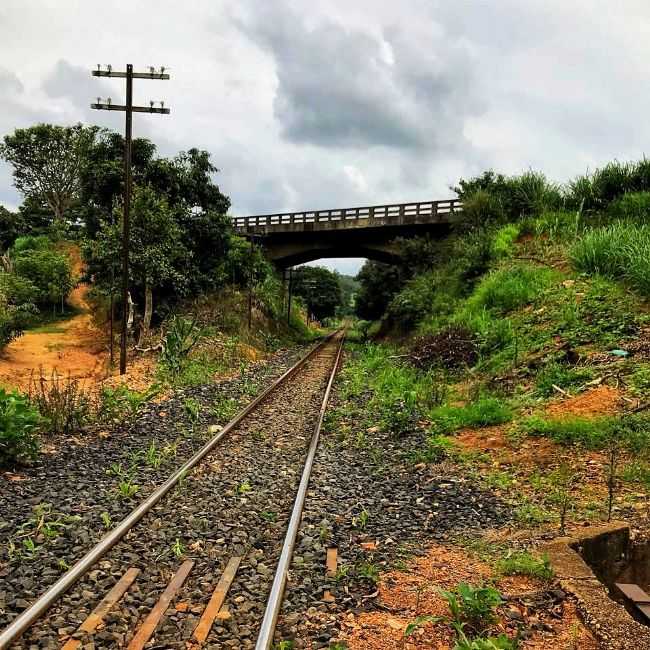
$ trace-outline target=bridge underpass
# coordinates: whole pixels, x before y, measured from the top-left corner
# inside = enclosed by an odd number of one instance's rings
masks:
[[[429,234],[441,236],[448,232],[450,226],[462,212],[462,201],[455,199],[446,200],[301,212],[268,214],[233,218],[235,229],[240,235],[254,239],[255,243],[263,248],[267,257],[281,270],[325,257],[344,257],[365,258],[388,263],[400,262],[400,250],[395,240]]]

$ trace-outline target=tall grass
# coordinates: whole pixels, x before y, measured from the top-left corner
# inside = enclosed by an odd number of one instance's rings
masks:
[[[555,274],[548,269],[525,265],[501,269],[491,272],[484,278],[468,301],[468,307],[472,310],[488,309],[503,314],[530,303],[538,297],[551,283]]]
[[[587,231],[572,249],[570,255],[573,266],[578,270],[590,273],[598,273],[612,278],[625,280],[635,289],[645,296],[650,296],[650,225],[638,225],[627,222],[619,222],[606,227]]]

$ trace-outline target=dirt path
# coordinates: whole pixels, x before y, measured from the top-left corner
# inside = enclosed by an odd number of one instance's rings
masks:
[[[68,304],[81,312],[67,320],[63,320],[27,331],[20,337],[8,345],[0,354],[0,386],[28,390],[31,373],[39,374],[39,367],[48,376],[55,370],[64,376],[69,375],[74,378],[83,378],[92,382],[105,378],[107,355],[105,349],[105,336],[93,325],[92,316],[85,298],[88,291],[88,285],[81,283],[72,291],[68,300]]]

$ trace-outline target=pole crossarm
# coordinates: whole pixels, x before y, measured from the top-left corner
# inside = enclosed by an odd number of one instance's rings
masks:
[[[138,106],[134,106],[129,109],[133,112],[142,113],[170,114],[170,108],[162,108]],[[127,111],[127,105],[123,105],[103,103],[93,103],[89,106],[93,109],[115,111]]]
[[[171,75],[165,73],[133,72],[132,74],[132,78],[137,79],[146,79],[169,80]],[[92,70],[92,75],[98,77],[127,78],[127,72],[102,70]]]

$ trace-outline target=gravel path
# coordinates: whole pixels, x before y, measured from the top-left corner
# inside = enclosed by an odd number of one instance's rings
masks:
[[[463,477],[462,468],[452,463],[414,466],[407,456],[425,440],[415,435],[397,439],[379,430],[365,432],[365,438],[358,438],[356,429],[344,437],[331,425],[323,431],[311,477],[310,485],[275,640],[294,640],[294,648],[326,648],[339,637],[341,614],[349,610],[371,609],[376,606],[378,572],[398,565],[409,555],[421,553],[427,542],[444,540],[449,537],[500,526],[508,520],[508,506]],[[339,574],[336,578],[326,578],[326,552],[328,547],[337,547]],[[345,405],[339,386],[335,385],[329,409]],[[326,590],[335,598],[334,603],[322,600]]]
[[[305,452],[316,419],[336,346],[329,345],[228,435],[214,453],[210,455],[149,513],[108,555],[51,610],[47,618],[29,630],[15,648],[59,648],[61,638],[73,632],[84,617],[129,565],[143,569],[135,584],[107,618],[107,627],[96,635],[94,643],[83,647],[119,648],[128,641],[138,623],[151,608],[184,558],[195,560],[194,567],[177,600],[185,604],[164,619],[149,647],[183,648],[228,559],[235,554],[244,558],[227,600],[233,618],[214,627],[206,648],[252,648],[302,468]],[[6,611],[0,622],[3,626],[61,573],[60,559],[77,557],[94,538],[84,521],[71,524],[62,534],[47,543],[34,560],[11,560],[0,573],[0,608],[4,597]],[[104,481],[108,490],[114,477],[105,478],[106,454],[84,456],[78,451],[77,486],[66,483],[66,497],[60,498],[55,487],[48,495],[61,511],[77,512],[80,493],[85,506],[96,516],[102,507],[118,507],[101,491],[87,496],[83,485]],[[157,426],[169,431],[169,423],[177,424],[179,413],[166,401],[167,417],[161,418],[157,409],[142,422],[148,433]],[[191,395],[208,405],[216,390],[210,387]],[[83,479],[84,468],[94,477]],[[104,474],[92,466],[100,462]],[[22,498],[31,506],[30,495]],[[86,532],[88,543],[80,537]]]

